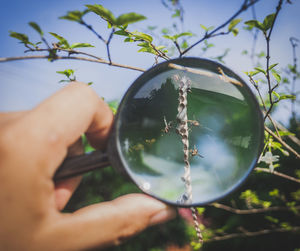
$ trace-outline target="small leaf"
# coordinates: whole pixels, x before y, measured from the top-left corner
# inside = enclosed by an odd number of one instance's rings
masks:
[[[278,83],[280,83],[281,79],[281,77],[277,72],[273,71],[272,70],[272,74]]]
[[[161,50],[165,48],[167,46],[160,45],[162,46],[158,46],[154,48],[156,48],[156,50]]]
[[[187,49],[189,46],[186,40],[184,40],[180,47],[183,49]]]
[[[108,22],[112,25],[116,24],[116,19],[110,10],[109,10],[105,8],[102,5],[96,4],[92,5],[85,5],[88,9],[98,15],[102,18]]]
[[[148,29],[151,30],[151,31],[156,29],[158,27],[156,26],[147,26]]]
[[[255,27],[259,29],[260,30],[265,31],[264,26],[262,23],[256,20],[251,20],[247,21],[244,23],[250,27]]]
[[[281,95],[279,100],[288,99],[290,99],[295,100],[296,98],[296,96],[294,95]]]
[[[235,28],[231,31],[235,37],[236,36],[237,36],[239,32],[240,31],[236,28]]]
[[[63,19],[71,21],[73,21],[77,22],[82,23],[82,17],[87,13],[91,11],[87,9],[83,10],[85,11],[77,11],[79,10],[71,11],[67,12],[67,15],[59,17],[59,19]]]
[[[29,40],[27,35],[22,33],[18,33],[16,32],[10,31],[10,36],[19,40],[23,42],[21,43],[28,44],[29,42]]]
[[[116,20],[115,24],[120,26],[121,25],[126,25],[132,23],[133,23],[144,20],[145,18],[146,20],[146,17],[142,15],[132,12],[131,13],[127,13],[119,16]]]
[[[171,16],[173,17],[171,18],[180,17],[181,12],[180,11],[179,9],[176,9],[175,13]]]
[[[155,54],[157,54],[155,50],[153,48],[149,47],[147,48],[142,48],[139,50],[137,51],[140,52],[147,52],[153,54],[157,55]]]
[[[93,82],[88,82],[87,85],[89,86],[93,84]]]
[[[120,29],[122,30],[119,30],[115,32],[114,33],[114,34],[124,36],[129,36],[129,33],[124,30]]]
[[[63,37],[55,33],[51,32],[48,33],[50,34],[59,40],[59,41],[61,45],[65,45],[66,48],[70,48],[70,46],[67,40]]]
[[[136,39],[140,39],[150,42],[154,41],[153,40],[152,36],[149,35],[141,32],[136,31],[132,33],[134,34],[132,35],[134,35]]]
[[[273,65],[269,66],[269,70],[271,70],[273,68],[278,65],[278,63],[274,63],[276,64],[271,64]]]
[[[249,71],[247,75],[252,77],[253,76],[254,76],[260,72],[261,71],[250,71],[250,73]]]
[[[74,49],[75,48],[90,47],[94,47],[94,46],[88,43],[75,43],[73,44],[69,47]]]
[[[163,35],[163,37],[171,40],[174,41],[176,39],[172,36],[166,35]]]
[[[228,27],[228,31],[230,32],[233,31],[233,30],[237,24],[241,22],[242,19],[233,19],[230,23]]]
[[[164,34],[168,34],[170,31],[166,28],[164,28],[160,31]]]
[[[147,48],[151,46],[150,45],[148,42],[143,42],[136,45],[138,45],[138,46]]]
[[[272,92],[278,99],[279,101],[281,96],[277,93],[278,92],[273,91]]]
[[[266,71],[264,70],[260,67],[255,67],[254,69],[260,72],[261,72],[266,75]]]
[[[265,17],[264,22],[263,20],[263,24],[265,31],[266,31],[271,28],[271,27],[273,24],[275,17],[275,13],[273,13]]]
[[[134,40],[132,38],[128,37],[124,39],[124,42],[134,42]]]
[[[43,36],[44,34],[40,27],[37,23],[33,22],[29,22],[29,25],[41,35],[39,36]]]
[[[201,24],[200,23],[200,27],[206,31],[208,32],[209,31],[213,29],[215,27],[213,26],[207,27]]]
[[[179,37],[186,36],[193,36],[193,33],[189,32],[182,32],[184,33],[177,34],[173,36],[175,39],[176,41]]]

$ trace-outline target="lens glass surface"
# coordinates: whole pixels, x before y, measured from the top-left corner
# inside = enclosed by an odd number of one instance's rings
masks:
[[[192,58],[186,58],[163,63],[155,67],[138,78],[126,94],[120,105],[117,123],[117,145],[122,163],[129,175],[143,191],[158,198],[173,204],[180,204],[186,191],[185,181],[181,178],[185,174],[184,143],[181,135],[176,129],[180,128],[178,118],[180,98],[183,94],[179,92],[183,81],[188,81],[190,85],[186,93],[185,102],[187,118],[188,137],[185,142],[188,146],[188,159],[190,166],[190,172],[192,200],[187,205],[201,205],[221,198],[233,190],[244,180],[256,163],[261,148],[263,132],[262,125],[262,118],[256,101],[250,90],[242,80],[227,68],[211,61]]]

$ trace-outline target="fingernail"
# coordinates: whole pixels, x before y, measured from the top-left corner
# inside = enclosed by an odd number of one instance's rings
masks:
[[[176,215],[176,210],[173,208],[168,207],[160,211],[154,215],[152,217],[150,220],[150,225],[154,225],[158,224],[163,223],[175,217]]]

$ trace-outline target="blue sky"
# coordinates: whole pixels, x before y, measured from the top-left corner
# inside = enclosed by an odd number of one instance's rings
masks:
[[[133,11],[145,15],[147,20],[128,26],[132,30],[142,30],[149,25],[155,25],[159,26],[158,30],[172,25],[171,13],[162,5],[160,0],[146,1],[128,0],[124,1],[118,0],[87,1],[79,0],[48,1],[26,0],[1,0],[0,33],[1,40],[0,57],[19,56],[24,54],[24,47],[14,39],[9,36],[9,30],[28,34],[32,40],[37,41],[39,37],[28,25],[29,21],[37,22],[45,32],[53,32],[63,35],[72,43],[77,42],[89,42],[97,47],[87,51],[104,58],[106,57],[105,48],[101,42],[91,33],[78,24],[64,20],[59,20],[58,17],[63,15],[69,10],[83,9],[85,4],[101,4],[112,11],[116,16]],[[99,95],[107,100],[120,99],[132,82],[141,74],[140,72],[98,64],[76,61],[58,61],[51,64],[45,60],[27,60],[10,62],[0,64],[0,111],[6,111],[30,109],[57,90],[63,86],[57,82],[63,78],[55,72],[69,68],[74,69],[78,80],[87,82],[94,81],[93,87]],[[240,6],[243,1],[239,0],[224,1],[220,0],[203,1],[197,0],[187,0],[182,1],[185,12],[184,31],[191,31],[198,34],[198,39],[203,33],[199,24],[207,26],[217,26],[234,13]],[[271,63],[281,62],[279,69],[292,61],[292,51],[288,40],[291,35],[300,39],[299,18],[300,1],[293,0],[293,5],[284,4],[283,9],[278,18],[271,42]],[[241,33],[236,38],[231,35],[218,37],[210,40],[215,46],[202,56],[201,46],[194,48],[189,55],[210,58],[220,55],[227,48],[231,48],[225,60],[227,66],[246,79],[244,71],[251,70],[252,65],[249,57],[242,56],[241,52],[245,49],[250,49],[252,44],[252,38],[249,33],[241,29]],[[148,69],[154,64],[153,55],[143,53],[137,53],[138,48],[132,44],[124,44],[121,37],[115,36],[111,45],[112,60],[118,63],[126,64]],[[261,0],[256,6],[257,17],[260,21],[268,14],[274,12],[277,2],[273,0]],[[92,24],[98,32],[107,37],[107,29],[105,23],[98,17],[92,14],[88,14],[85,19]],[[265,49],[265,44],[260,36],[257,45],[257,53]],[[240,16],[245,21],[251,19],[251,11]],[[287,117],[280,113],[280,119],[284,120]],[[50,41],[54,41],[51,37],[47,35]],[[155,45],[160,40],[154,40]]]

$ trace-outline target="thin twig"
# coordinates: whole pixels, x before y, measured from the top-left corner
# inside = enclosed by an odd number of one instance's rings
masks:
[[[112,63],[110,52],[110,43],[112,39],[113,35],[115,31],[115,28],[113,28],[107,41],[106,44],[107,53],[108,59],[110,63],[111,65]]]
[[[277,211],[287,211],[292,210],[288,207],[283,207],[277,206],[265,208],[261,208],[243,209],[239,209],[235,208],[219,203],[213,203],[208,205],[216,208],[221,209],[222,209],[229,212],[241,215],[255,214],[259,213],[263,213]],[[300,209],[300,205],[296,206],[292,208],[299,209]]]
[[[276,20],[279,12],[280,12],[283,1],[284,0],[279,0],[278,5],[277,4],[275,15],[271,26],[268,35],[265,31],[264,34],[265,38],[267,47],[266,64],[266,75],[268,86],[268,90],[269,96],[270,106],[266,112],[264,119],[265,121],[266,119],[270,113],[275,103],[273,100],[272,95],[273,90],[277,87],[276,85],[273,89],[271,86],[270,73],[269,69],[270,59],[270,39],[274,26]]]
[[[265,229],[253,232],[245,231],[245,230],[241,233],[236,233],[228,234],[221,236],[215,236],[209,239],[205,240],[206,243],[216,241],[221,241],[230,239],[235,238],[248,237],[252,237],[267,234],[274,233],[278,232],[276,233],[282,232],[280,233],[287,232],[296,232],[300,231],[300,227],[296,226],[295,227],[287,228],[283,228]]]
[[[292,153],[298,158],[300,159],[300,154],[290,146],[286,143],[274,133],[273,133],[271,129],[270,129],[266,126],[264,127],[267,132],[271,135],[278,141],[288,150]]]
[[[290,138],[293,142],[299,146],[300,146],[300,141],[296,136],[292,134],[288,134],[287,137]],[[284,132],[289,132],[288,129],[285,128],[282,124],[277,121],[273,120],[276,125],[278,128],[280,130]],[[271,115],[269,115],[269,119],[271,117],[272,119]]]
[[[95,59],[82,57],[68,56],[56,56],[54,60],[59,59],[66,59],[79,60],[92,62],[110,65],[112,66],[134,70],[142,72],[145,72],[146,70],[141,68],[115,63],[114,62],[110,63],[111,62],[101,59]],[[4,62],[20,60],[35,59],[47,59],[51,58],[47,55],[33,55],[31,56],[24,56],[16,57],[0,58],[0,63]]]
[[[248,0],[245,0],[243,4],[239,10],[225,22],[210,32],[206,32],[204,36],[199,40],[183,51],[180,55],[180,57],[181,57],[189,51],[200,43],[207,39],[212,37],[218,31],[227,25],[234,19],[238,16],[243,12],[247,10],[250,6],[254,5],[255,3],[259,1],[260,0],[254,0],[249,3],[248,4]]]
[[[261,168],[257,167],[253,170],[260,171],[261,171],[273,174],[286,179],[299,183],[300,183],[300,179],[295,178],[291,176],[281,173],[277,171],[272,171],[268,168]]]
[[[254,29],[253,40],[252,44],[251,53],[250,57],[252,61],[252,64],[255,65],[254,58],[256,46],[257,38],[258,38],[258,34],[259,30],[258,29]],[[252,11],[252,16],[254,20],[258,20],[257,19],[255,8],[255,5],[252,5],[251,9]]]
[[[82,20],[81,20],[80,24],[81,24],[87,28],[95,34],[100,40],[106,44],[107,42],[100,34],[96,32],[92,26],[86,23]]]

